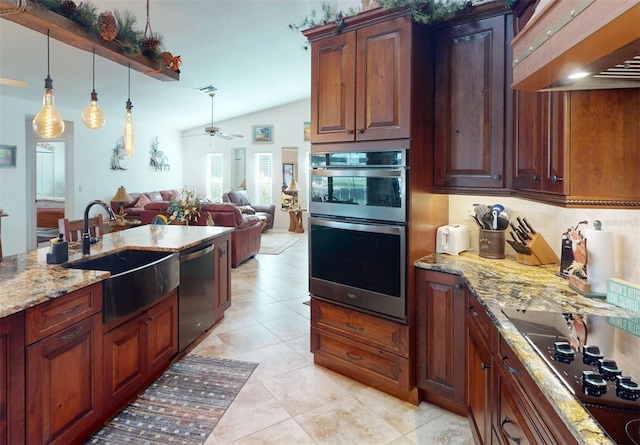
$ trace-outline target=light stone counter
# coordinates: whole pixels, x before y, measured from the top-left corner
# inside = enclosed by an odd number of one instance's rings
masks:
[[[528,266],[517,263],[513,258],[499,259],[486,259],[479,256],[477,252],[466,252],[456,256],[433,254],[416,261],[415,266],[419,268],[460,275],[485,308],[500,333],[522,363],[538,386],[579,443],[587,445],[605,444],[609,445],[613,444],[590,414],[560,380],[502,312],[501,308],[510,308],[613,316],[632,317],[638,315],[596,299],[586,298],[573,291],[568,285],[568,281],[556,275],[560,266]]]
[[[0,318],[13,314],[105,279],[109,276],[109,272],[71,269],[45,263],[48,246],[28,253],[0,258]],[[126,249],[146,250],[176,252],[193,247],[233,231],[233,228],[221,227],[168,225],[164,226],[147,225],[104,235],[100,242],[91,245],[91,255],[84,258],[100,256]],[[80,242],[70,244],[69,262],[82,259]]]

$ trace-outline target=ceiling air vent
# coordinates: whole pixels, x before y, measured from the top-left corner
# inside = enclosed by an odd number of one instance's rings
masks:
[[[629,60],[624,61],[624,62],[599,73],[600,74],[593,76],[600,78],[612,78],[621,79],[640,80],[640,56],[636,56]]]
[[[209,85],[205,86],[197,88],[197,90],[203,93],[208,95],[214,92],[219,90],[219,88],[213,85]]]

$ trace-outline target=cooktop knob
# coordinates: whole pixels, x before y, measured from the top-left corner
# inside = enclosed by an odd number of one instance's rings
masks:
[[[619,375],[621,376],[616,376],[616,395],[622,399],[633,400],[640,398],[640,387],[637,383],[632,381],[630,376],[623,376]]]
[[[592,345],[583,345],[583,363],[589,365],[596,366],[599,359],[603,359],[604,357],[600,350],[598,346]]]
[[[561,341],[557,341],[559,342],[554,342],[554,359],[559,362],[564,363],[570,363],[575,357],[575,351],[571,347],[570,342]]]
[[[613,360],[599,359],[597,363],[598,369],[604,378],[608,380],[615,380],[616,376],[622,375],[622,371],[617,366],[616,362]]]
[[[602,375],[597,372],[593,371],[582,371],[583,379],[583,392],[589,395],[599,397],[607,391],[607,383],[604,379]]]

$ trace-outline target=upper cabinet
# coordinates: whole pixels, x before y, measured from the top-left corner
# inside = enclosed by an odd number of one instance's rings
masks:
[[[505,187],[505,144],[508,140],[507,135],[511,128],[507,119],[510,108],[511,94],[505,83],[509,80],[505,69],[506,43],[510,39],[511,15],[502,15],[453,26],[439,31],[436,38],[435,97],[435,187],[471,188],[474,193],[477,188],[492,189]]]
[[[411,69],[411,33],[412,25],[410,17],[401,17],[311,42],[312,55],[311,143],[344,142],[408,138],[410,133]]]

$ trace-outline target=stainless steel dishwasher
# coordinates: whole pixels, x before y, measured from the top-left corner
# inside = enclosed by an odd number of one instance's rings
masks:
[[[215,301],[216,297],[215,276],[215,247],[214,243],[208,243],[180,252],[180,282],[178,290],[179,302],[179,310],[178,314],[179,324],[179,351],[183,350],[215,323]]]

